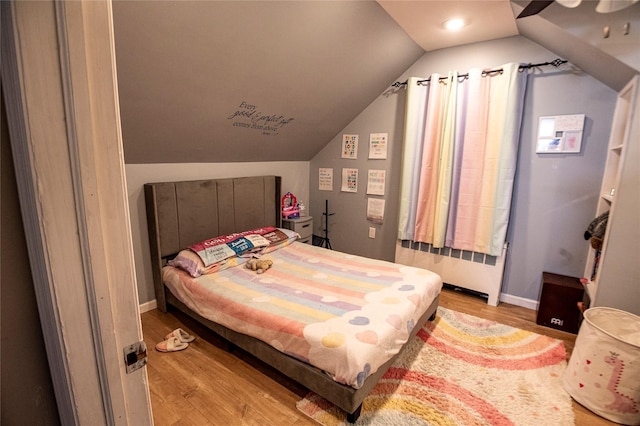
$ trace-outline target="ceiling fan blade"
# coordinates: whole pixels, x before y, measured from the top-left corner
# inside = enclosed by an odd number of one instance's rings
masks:
[[[553,0],[543,0],[545,1],[537,0],[533,0],[527,4],[527,5],[521,12],[516,19],[522,18],[538,14],[539,13],[550,5],[555,1]]]

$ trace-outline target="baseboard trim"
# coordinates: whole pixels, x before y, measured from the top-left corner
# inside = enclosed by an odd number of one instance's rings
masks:
[[[155,299],[148,302],[143,303],[139,305],[139,309],[141,314],[152,310],[157,308],[157,302]]]
[[[501,293],[500,297],[500,301],[506,303],[530,309],[537,311],[539,303],[538,301],[524,298],[503,293]]]

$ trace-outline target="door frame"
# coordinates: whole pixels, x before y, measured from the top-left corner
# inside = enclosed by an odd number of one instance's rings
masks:
[[[126,346],[142,341],[142,336],[126,186],[119,108],[111,0],[72,2],[49,0],[36,2],[13,1],[1,2],[0,16],[2,27],[2,81],[21,209],[36,296],[61,424],[153,424],[146,367],[127,374],[124,352]]]

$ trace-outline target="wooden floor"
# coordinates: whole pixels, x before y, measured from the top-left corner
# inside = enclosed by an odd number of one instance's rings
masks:
[[[309,419],[297,411],[294,404],[307,394],[305,389],[239,349],[229,354],[224,341],[181,313],[162,313],[156,309],[142,314],[144,340],[148,347],[148,373],[154,421],[156,426],[181,425],[258,425],[262,426],[317,425],[315,421]],[[503,303],[496,307],[488,306],[485,300],[452,290],[442,290],[440,305],[458,311],[563,340],[569,357],[574,345],[575,335],[540,326],[535,323],[536,311]],[[153,348],[171,331],[179,326],[198,337],[186,350],[172,353],[159,353]],[[601,418],[574,402],[576,425],[598,426],[616,424]]]

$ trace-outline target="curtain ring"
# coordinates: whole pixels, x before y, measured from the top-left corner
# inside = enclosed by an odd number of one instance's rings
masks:
[[[533,67],[531,62],[526,65],[519,67],[518,71],[520,72],[524,72],[526,69],[527,71]]]

